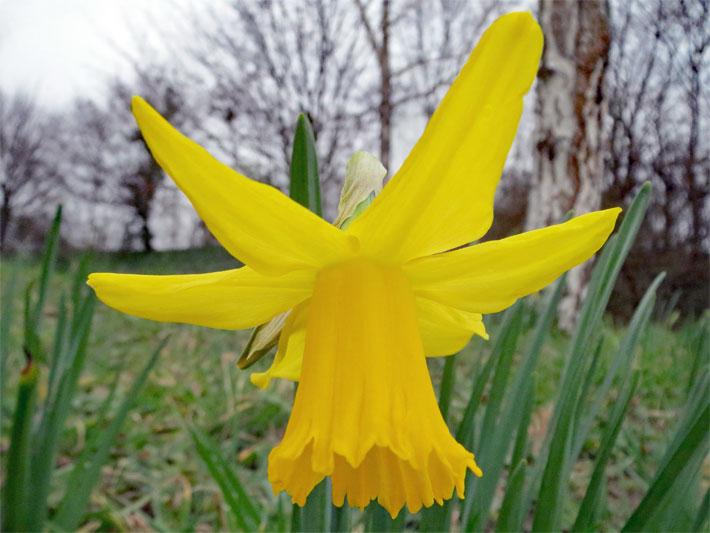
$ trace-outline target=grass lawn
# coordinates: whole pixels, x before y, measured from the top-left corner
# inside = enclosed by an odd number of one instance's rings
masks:
[[[62,488],[75,458],[96,426],[98,411],[120,371],[119,390],[126,390],[164,335],[171,337],[110,454],[91,499],[94,514],[84,528],[191,530],[226,529],[225,506],[218,488],[196,451],[187,429],[195,425],[211,435],[236,465],[248,493],[275,513],[278,505],[286,506],[287,498],[274,499],[266,474],[266,459],[271,448],[278,443],[287,423],[294,389],[293,383],[276,380],[267,392],[250,384],[248,374],[235,366],[249,332],[231,332],[186,325],[160,323],[129,317],[100,304],[96,308],[85,370],[63,435],[53,483]],[[699,336],[708,317],[678,326],[673,315],[655,318],[642,338],[635,362],[642,376],[607,469],[607,515],[603,521],[605,529],[619,529],[642,496],[674,429],[687,392]],[[3,378],[1,449],[5,458],[19,372],[22,367],[22,292],[40,270],[37,258],[15,257],[2,260],[3,299],[12,288],[12,320],[9,341],[11,350]],[[204,272],[232,268],[238,264],[222,250],[218,248],[150,254],[96,254],[90,270],[158,274]],[[535,461],[535,448],[540,446],[558,388],[568,336],[555,329],[542,351],[535,376],[535,404],[529,429],[531,463]],[[454,423],[460,418],[479,366],[491,350],[501,317],[493,315],[484,318],[492,340],[473,339],[457,358],[456,384],[452,401],[451,418]],[[571,490],[573,500],[565,511],[571,521],[588,481],[603,426],[603,420],[591,434],[574,469]],[[60,259],[57,273],[51,280],[47,305],[49,320],[56,318],[59,295],[71,287],[71,274],[78,258]],[[623,336],[623,325],[614,325],[610,319],[604,322],[604,339],[599,369],[603,369]],[[534,322],[538,299],[534,294],[526,305],[525,332],[517,350],[522,353]],[[428,360],[435,388],[442,376],[444,358]],[[706,489],[710,475],[710,463],[703,462],[703,484]],[[52,341],[51,327],[43,328],[45,346]],[[257,363],[257,370],[268,366],[270,357]],[[596,372],[594,383],[603,381],[603,371]],[[46,394],[46,384],[40,383],[39,395]]]

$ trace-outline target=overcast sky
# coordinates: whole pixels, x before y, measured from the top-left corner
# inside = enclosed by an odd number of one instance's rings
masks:
[[[120,72],[126,69],[118,50],[135,51],[137,39],[149,39],[151,23],[169,18],[175,7],[190,0],[0,0],[0,88],[12,91],[23,89],[35,95],[41,103],[55,107],[68,103],[77,94],[88,95],[99,88],[105,74]]]

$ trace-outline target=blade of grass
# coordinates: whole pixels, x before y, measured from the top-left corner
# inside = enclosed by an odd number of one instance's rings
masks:
[[[588,288],[588,294],[583,304],[567,353],[559,393],[541,450],[531,478],[532,487],[528,492],[528,502],[525,508],[529,508],[533,494],[537,493],[538,498],[532,531],[554,531],[560,529],[561,511],[567,494],[566,487],[572,462],[573,444],[571,440],[575,420],[574,413],[588,358],[616,279],[637,234],[650,200],[651,186],[647,182],[640,189],[624,217],[617,234],[608,241],[593,271]],[[539,491],[534,490],[541,472]]]
[[[365,531],[369,533],[392,532],[400,532],[404,530],[406,515],[405,509],[400,510],[396,518],[392,519],[388,511],[377,502],[373,500],[367,507],[366,511],[367,518]]]
[[[566,273],[558,281],[545,302],[544,309],[537,322],[532,341],[526,351],[517,373],[515,380],[509,390],[509,397],[497,428],[492,433],[488,446],[480,450],[482,461],[486,466],[488,479],[488,483],[482,483],[477,493],[480,521],[487,517],[493,498],[497,482],[500,477],[507,452],[513,433],[526,416],[529,420],[531,406],[532,376],[539,354],[552,326],[558,305],[564,290],[566,277]],[[480,522],[470,524],[473,528],[485,526]]]
[[[10,438],[10,442],[7,460],[7,472],[4,485],[2,521],[3,525],[3,531],[32,531],[29,521],[32,510],[32,500],[30,488],[30,463],[31,429],[35,398],[35,393],[38,377],[37,365],[27,353],[27,363],[20,376],[16,405]]]
[[[706,531],[706,525],[710,516],[710,489],[705,491],[705,495],[699,508],[693,524],[692,531],[697,532]]]
[[[328,484],[328,479],[326,478],[316,485],[307,497],[306,504],[300,509],[300,529],[295,531],[330,531],[330,510],[331,506],[330,495],[330,488]]]
[[[469,450],[473,448],[475,423],[475,418],[485,387],[499,357],[503,346],[502,339],[512,327],[511,323],[515,313],[514,308],[510,308],[503,314],[503,321],[498,333],[496,343],[480,372],[476,372],[476,378],[463,415],[455,434],[456,440]],[[431,527],[439,529],[449,524],[453,508],[453,500],[446,500],[443,506],[424,509],[420,512],[422,519],[421,526],[425,528]],[[467,486],[467,496],[471,490],[471,479],[467,475],[466,486]]]
[[[32,323],[35,330],[39,330],[44,307],[49,277],[54,267],[56,261],[59,239],[62,214],[62,206],[58,205],[56,212],[51,228],[45,241],[45,247],[43,255],[38,287],[37,300],[33,309],[31,317]]]
[[[6,367],[10,352],[10,334],[13,316],[12,307],[14,303],[15,290],[15,286],[17,278],[17,273],[14,269],[10,276],[9,281],[2,292],[2,299],[0,311],[0,398],[4,397],[3,393],[5,389],[6,375]]]
[[[351,526],[352,522],[351,515],[351,511],[347,503],[343,503],[343,505],[339,507],[335,506],[332,508],[331,525],[331,531],[335,533],[343,533],[350,532],[352,528]]]
[[[76,462],[67,483],[67,490],[59,506],[53,521],[66,530],[75,530],[79,524],[90,497],[92,489],[98,480],[101,468],[108,458],[110,447],[115,442],[122,427],[130,411],[134,406],[151,370],[155,365],[168,340],[166,336],[160,343],[132,385],[107,427],[102,430],[94,446],[85,448],[84,452]]]
[[[446,422],[451,398],[455,383],[455,369],[456,353],[445,358],[445,362],[443,372],[441,384],[439,391],[439,407],[443,418]]]
[[[518,472],[514,470],[509,473],[509,477],[506,483],[504,497],[496,526],[496,531],[521,531],[525,515],[523,507],[524,484],[527,470],[527,460],[526,456],[527,448],[528,433],[534,401],[534,380],[532,372],[530,375],[526,401],[521,408],[523,412],[520,418],[511,461],[511,465],[517,465],[516,469],[522,465],[522,471]],[[554,296],[550,301],[555,301]]]
[[[469,491],[463,503],[462,520],[468,530],[482,530],[488,520],[488,510],[502,469],[505,456],[513,441],[512,436],[516,426],[508,420],[500,420],[500,424],[506,427],[499,427],[499,415],[506,391],[514,355],[522,328],[524,306],[520,303],[515,305],[510,329],[502,339],[502,350],[492,379],[481,430],[481,435],[476,450],[477,461],[484,471],[484,475]]]
[[[43,410],[48,411],[51,405],[55,400],[56,391],[59,379],[62,374],[61,368],[63,364],[63,355],[66,351],[65,346],[67,324],[66,326],[67,316],[67,311],[65,298],[63,294],[59,300],[57,320],[53,347],[48,378],[47,393]]]
[[[237,522],[238,528],[247,531],[257,531],[260,521],[260,510],[254,505],[244,489],[240,481],[229,462],[225,459],[218,445],[205,433],[196,427],[192,427],[190,431],[198,453],[221,490],[223,496]]]
[[[686,468],[692,470],[699,465],[710,450],[710,440],[708,436],[708,429],[710,421],[710,404],[706,401],[699,413],[691,415],[693,422],[662,469],[660,469],[645,496],[625,525],[622,531],[643,531],[652,529],[650,522],[653,517],[654,510],[661,506],[666,495],[670,493],[676,478],[681,475]]]
[[[576,440],[573,449],[573,458],[578,456],[587,437],[616,376],[620,373],[621,382],[625,381],[630,372],[635,351],[640,338],[645,330],[655,305],[655,293],[658,287],[665,277],[665,273],[660,273],[650,285],[636,309],[622,341],[610,365],[605,371],[604,381],[597,391],[585,418],[578,425],[575,429]],[[584,404],[584,394],[580,399],[579,405]]]
[[[518,518],[521,511],[520,507],[522,503],[521,495],[523,488],[525,478],[527,463],[525,460],[521,460],[513,470],[507,480],[504,497],[496,524],[496,531],[503,532],[516,531],[520,531],[520,526]]]
[[[574,531],[590,531],[596,526],[593,521],[596,515],[596,510],[601,499],[606,464],[610,456],[639,380],[639,375],[637,372],[624,388],[619,397],[616,401],[602,440],[589,484],[572,529]]]
[[[33,528],[40,531],[45,521],[50,484],[59,438],[74,397],[79,376],[83,369],[86,357],[86,350],[93,314],[95,299],[92,295],[87,295],[79,310],[74,311],[80,314],[78,331],[70,337],[66,364],[59,367],[60,376],[55,400],[48,411],[43,412],[39,427],[33,439],[32,454],[32,482],[37,512],[32,515]]]

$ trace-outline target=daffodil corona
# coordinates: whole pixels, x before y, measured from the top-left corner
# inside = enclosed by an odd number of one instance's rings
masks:
[[[440,414],[424,357],[446,355],[459,351],[474,333],[487,338],[481,314],[501,311],[522,296],[535,292],[597,251],[612,232],[619,208],[586,214],[568,222],[501,240],[465,247],[482,236],[492,224],[494,192],[522,110],[522,99],[535,77],[542,47],[541,29],[528,13],[512,13],[497,20],[486,32],[403,165],[369,207],[343,231],[329,224],[271,187],[251,181],[213,159],[207,152],[175,130],[144,101],[134,97],[132,111],[156,160],[186,194],[215,237],[246,267],[209,274],[166,276],[91,274],[89,282],[104,303],[138,317],[228,329],[253,328],[290,309],[271,369],[251,376],[256,386],[267,387],[273,377],[301,380],[283,441],[269,455],[268,475],[275,491],[287,490],[296,504],[303,505],[310,490],[326,476],[332,477],[333,501],[363,508],[375,498],[395,517],[406,502],[411,512],[451,497],[455,488],[462,498],[467,468],[481,476],[472,454],[455,441]]]

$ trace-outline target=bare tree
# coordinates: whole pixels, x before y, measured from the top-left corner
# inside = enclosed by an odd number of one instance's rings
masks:
[[[614,4],[613,37],[607,81],[609,107],[607,165],[607,182],[603,201],[604,205],[624,205],[635,188],[646,180],[654,184],[653,200],[633,252],[623,269],[617,293],[621,296],[611,303],[630,312],[624,302],[636,302],[652,277],[663,269],[668,275],[661,289],[668,298],[676,291],[684,295],[678,305],[687,312],[707,307],[710,210],[710,66],[710,24],[707,1],[671,2],[646,0]]]
[[[89,100],[76,101],[70,122],[70,127],[63,144],[67,166],[66,171],[72,193],[101,208],[120,209],[130,213],[124,236],[124,247],[133,248],[137,244],[145,251],[153,251],[153,232],[151,222],[154,200],[159,189],[165,182],[165,173],[152,157],[130,112],[130,102],[134,94],[144,97],[167,119],[177,125],[185,124],[190,108],[185,102],[180,90],[162,67],[141,68],[132,82],[115,79],[109,83],[106,103],[99,103]]]
[[[299,113],[304,113],[311,121],[318,149],[319,165],[324,191],[325,211],[332,216],[337,202],[338,188],[334,178],[344,175],[345,163],[355,148],[369,147],[370,141],[362,126],[364,110],[362,92],[365,81],[361,36],[354,13],[341,3],[322,0],[305,0],[297,2],[260,0],[252,2],[233,1],[225,8],[216,8],[202,28],[198,39],[192,44],[191,53],[202,68],[198,75],[209,93],[210,124],[203,129],[213,150],[249,176],[282,188],[287,187],[294,129]]]
[[[2,192],[2,203],[0,207],[0,251],[5,251],[10,227],[14,218],[21,213],[35,215],[42,212],[50,194],[58,189],[57,175],[46,157],[45,150],[50,137],[56,130],[54,119],[38,108],[32,99],[25,95],[20,94],[13,96],[0,92],[0,188]]]
[[[538,17],[546,38],[537,88],[536,127],[537,151],[533,185],[530,189],[526,225],[530,229],[559,222],[567,211],[588,212],[599,208],[604,183],[603,136],[603,121],[604,113],[603,82],[607,64],[610,39],[609,28],[609,7],[606,0],[591,0],[584,2],[573,0],[540,0]],[[589,270],[583,266],[572,271],[568,276],[567,293],[560,306],[560,325],[565,329],[571,329],[583,297]]]

